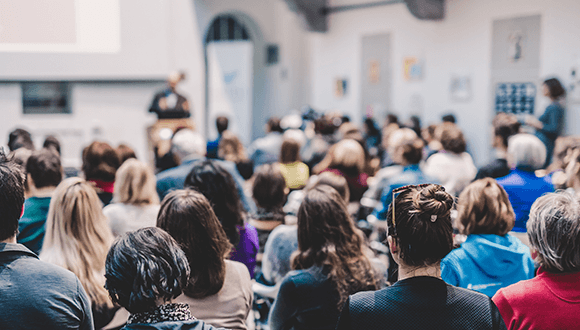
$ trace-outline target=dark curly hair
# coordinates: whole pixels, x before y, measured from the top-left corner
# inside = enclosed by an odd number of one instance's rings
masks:
[[[305,269],[315,266],[322,267],[329,270],[328,276],[334,284],[338,292],[339,299],[337,307],[341,309],[349,295],[362,291],[374,290],[378,289],[378,278],[372,268],[369,260],[363,251],[364,238],[362,232],[356,228],[348,213],[346,203],[335,189],[326,185],[320,185],[308,191],[298,211],[298,250],[293,259],[292,264],[294,269]]]
[[[236,188],[236,184],[232,176],[216,162],[211,160],[206,160],[195,164],[191,171],[185,179],[184,187],[196,190],[203,194],[209,201],[212,206],[213,210],[221,223],[228,238],[231,244],[235,246],[239,243],[240,238],[239,231],[237,226],[243,226],[245,216],[242,204]]]
[[[174,191],[165,197],[161,204],[157,220],[157,227],[166,230],[177,242],[186,254],[191,268],[191,275],[188,283],[183,292],[188,296],[198,299],[210,296],[219,292],[223,286],[225,278],[226,267],[224,259],[229,253],[232,247],[220,223],[206,198],[200,193],[190,189]]]
[[[187,283],[190,272],[190,268],[186,255],[172,237],[162,229],[150,227],[140,229],[136,231],[127,233],[119,238],[112,246],[107,256],[105,268],[105,274],[106,280],[105,287],[108,291],[113,302],[117,303],[133,314],[149,311],[155,308],[158,300],[168,301],[177,297],[182,293],[182,289]]]
[[[442,186],[433,184],[415,186],[407,186],[393,190],[394,194],[401,191],[394,199],[389,208],[387,216],[389,235],[396,239],[399,247],[401,260],[408,266],[426,266],[436,264],[453,249],[453,232],[450,214],[454,202],[453,198]],[[395,208],[395,218],[393,221],[393,204]]]

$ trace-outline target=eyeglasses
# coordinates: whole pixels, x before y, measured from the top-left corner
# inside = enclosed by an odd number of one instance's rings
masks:
[[[435,184],[429,183],[425,183],[427,184],[412,185],[408,185],[393,189],[392,194],[392,217],[391,222],[392,220],[393,230],[395,235],[390,235],[392,236],[396,236],[395,221],[395,203],[397,195],[405,191],[405,190],[414,189],[422,189],[428,186],[433,185],[437,186],[444,189],[443,187]]]

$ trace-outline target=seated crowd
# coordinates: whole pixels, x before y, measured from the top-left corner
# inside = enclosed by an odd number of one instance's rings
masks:
[[[170,154],[158,156],[156,168],[138,159],[129,145],[112,146],[102,141],[94,141],[82,151],[82,174],[66,176],[61,162],[59,141],[50,135],[41,149],[36,151],[29,132],[17,128],[9,137],[10,155],[0,154],[0,329],[375,329],[571,329],[580,324],[580,248],[580,137],[560,137],[548,148],[537,136],[525,132],[515,116],[501,113],[494,118],[492,143],[498,158],[477,170],[464,136],[452,115],[440,123],[422,129],[418,116],[403,125],[391,114],[382,130],[371,117],[366,119],[362,130],[340,114],[324,114],[297,124],[295,120],[268,119],[265,136],[245,148],[222,116],[216,120],[219,137],[208,144],[200,134],[189,129],[179,129],[172,135]]]

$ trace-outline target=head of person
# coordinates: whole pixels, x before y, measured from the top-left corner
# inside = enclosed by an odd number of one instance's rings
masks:
[[[175,71],[170,74],[167,80],[168,85],[172,91],[175,91],[176,88],[179,83],[180,82],[185,79],[186,76],[185,73]]]
[[[45,261],[65,268],[76,274],[93,304],[98,309],[104,306],[112,306],[107,294],[103,286],[104,280],[101,273],[104,269],[106,254],[113,240],[113,236],[109,227],[107,218],[103,215],[101,203],[92,185],[80,178],[74,177],[63,180],[57,187],[52,197],[46,223],[46,232],[40,258]]]
[[[543,90],[543,95],[553,100],[557,100],[565,96],[566,95],[566,91],[560,82],[557,78],[551,78],[544,81],[542,86]]]
[[[298,211],[298,250],[295,254],[292,263],[294,269],[306,269],[314,266],[329,267],[329,276],[335,284],[339,293],[339,307],[345,301],[349,294],[362,290],[369,290],[376,289],[376,279],[369,260],[365,255],[363,248],[364,237],[361,231],[356,228],[348,212],[346,203],[336,190],[326,185],[320,185],[308,191]]]
[[[326,116],[322,116],[314,121],[314,129],[315,133],[328,136],[334,134],[336,128],[332,123],[330,119]]]
[[[8,146],[10,151],[14,151],[20,148],[25,148],[31,150],[35,150],[31,135],[28,131],[20,128],[18,128],[9,133],[9,137]]]
[[[433,184],[409,186],[402,187],[393,191],[395,196],[388,210],[387,219],[389,243],[393,256],[398,264],[410,267],[426,267],[438,264],[453,248],[453,232],[450,214],[453,204],[453,197],[441,186]]]
[[[216,119],[216,126],[217,130],[220,135],[228,129],[229,121],[227,117],[223,116],[218,116]]]
[[[385,127],[390,125],[393,124],[397,124],[398,127],[399,123],[399,120],[397,115],[393,114],[387,114],[386,120]]]
[[[508,148],[508,156],[510,164],[518,168],[529,171],[533,171],[542,168],[545,162],[546,156],[546,147],[535,135],[522,133],[513,136],[509,139]]]
[[[450,113],[442,116],[442,122],[445,123],[450,123],[454,124],[456,123],[456,119],[455,115]]]
[[[21,166],[10,160],[4,154],[0,152],[0,207],[2,211],[0,214],[0,242],[15,239],[18,232],[18,226],[19,220],[23,212],[23,208],[25,199],[24,195],[25,187],[25,176],[24,171]]]
[[[200,299],[218,293],[222,288],[225,278],[226,265],[224,260],[230,252],[232,246],[227,237],[208,200],[199,192],[189,189],[172,191],[164,198],[157,219],[157,226],[171,235],[186,254],[191,270],[191,275],[187,284],[183,286],[184,293],[191,297]]]
[[[113,197],[114,202],[135,205],[142,205],[159,204],[159,198],[156,189],[156,179],[152,169],[146,164],[134,158],[126,160],[117,171],[116,176]]]
[[[53,148],[60,156],[61,152],[61,146],[60,142],[55,136],[51,135],[50,135],[46,137],[45,140],[43,144],[43,148],[47,148],[48,149]]]
[[[444,123],[437,128],[436,133],[436,137],[440,142],[444,150],[450,152],[454,154],[460,154],[466,151],[466,142],[464,136],[462,132],[457,125],[450,123]]]
[[[580,149],[580,136],[561,136],[556,139],[553,154],[552,165],[551,163],[547,171],[552,172],[565,169],[569,163],[575,155],[573,154]]]
[[[338,169],[344,172],[345,174],[354,176],[364,172],[365,166],[365,153],[363,148],[360,143],[352,139],[344,139],[335,144],[329,154],[331,158],[329,168]]]
[[[280,163],[284,164],[288,164],[300,161],[300,143],[294,139],[288,138],[283,141],[281,148],[280,159]]]
[[[120,165],[119,158],[115,150],[107,142],[95,141],[83,150],[82,161],[82,170],[86,179],[91,181],[96,180],[107,182],[114,182],[116,172]]]
[[[181,129],[174,134],[171,144],[172,144],[171,149],[172,153],[181,161],[187,157],[196,156],[201,157],[205,156],[207,149],[206,142],[202,135],[190,129]]]
[[[31,188],[33,187],[37,189],[55,187],[61,182],[63,175],[63,170],[59,154],[53,149],[48,149],[44,148],[40,150],[32,152],[26,164],[26,170],[28,177],[28,183]]]
[[[414,131],[419,137],[421,134],[422,127],[421,126],[421,121],[419,117],[415,115],[414,115],[410,117],[408,122],[406,126]]]
[[[434,125],[432,124],[423,129],[422,128],[421,137],[428,143],[429,143],[434,140],[435,140],[437,125]]]
[[[126,233],[113,244],[107,256],[105,271],[106,282],[105,286],[112,300],[133,314],[145,312],[152,310],[158,306],[179,296],[186,285],[189,277],[190,269],[186,255],[171,236],[159,228],[149,227]]]
[[[283,133],[283,129],[281,127],[281,122],[280,118],[276,117],[273,117],[269,118],[266,124],[266,132],[269,133],[274,132]]]
[[[219,143],[218,150],[218,154],[219,158],[227,161],[231,161],[236,163],[247,160],[247,156],[243,145],[238,137],[234,134],[228,131],[224,131],[222,135]]]
[[[505,190],[493,178],[485,178],[472,183],[463,190],[459,197],[457,208],[458,212],[457,219],[457,226],[462,234],[466,235],[477,234],[492,234],[502,236],[506,234],[513,228],[515,221],[515,215],[507,194]]]
[[[184,188],[191,188],[203,194],[209,201],[216,215],[221,223],[228,238],[233,245],[237,245],[239,241],[239,235],[237,226],[242,226],[244,222],[244,210],[233,177],[217,163],[211,160],[207,160],[196,164],[186,178]]]
[[[137,158],[134,150],[129,146],[125,144],[120,144],[116,149],[117,154],[119,158],[120,164],[122,164],[129,159],[135,159]]]
[[[310,179],[304,191],[308,191],[317,187],[321,185],[326,185],[331,187],[335,189],[346,203],[348,204],[350,199],[350,192],[347,181],[344,177],[337,175],[331,172],[325,172],[315,176],[311,177],[311,181]]]
[[[530,243],[533,249],[537,250],[538,256],[538,260],[542,268],[548,272],[555,273],[567,273],[580,271],[580,242],[578,238],[580,235],[580,201],[574,196],[566,192],[548,193],[537,199],[532,206],[526,227]]]
[[[369,117],[364,120],[363,125],[364,123],[364,130],[367,135],[372,136],[376,136],[380,135],[380,131],[374,119],[370,117]]]
[[[391,157],[395,163],[406,166],[407,165],[412,165],[417,164],[421,161],[423,154],[423,149],[424,145],[423,142],[411,128],[401,128],[390,134],[388,145],[389,146],[388,151]]]
[[[516,116],[502,112],[497,114],[494,118],[492,122],[494,133],[493,147],[498,149],[507,150],[509,138],[514,135],[519,133],[519,130],[521,125]]]
[[[286,182],[278,166],[270,164],[265,164],[258,168],[254,176],[254,181],[252,187],[252,191],[253,197],[258,207],[272,211],[281,210],[286,200]]]

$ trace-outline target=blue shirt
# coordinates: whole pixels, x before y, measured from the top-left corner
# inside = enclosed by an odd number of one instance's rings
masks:
[[[24,206],[24,212],[19,222],[19,233],[17,237],[18,243],[22,244],[38,255],[41,250],[45,233],[45,225],[50,205],[51,197],[31,197],[26,200]]]
[[[508,234],[503,236],[488,234],[471,234],[459,248],[450,252],[441,262],[441,277],[449,284],[478,291],[491,297],[500,289],[523,280],[531,279],[534,275],[534,264],[530,254],[530,250],[517,238]]]
[[[257,139],[250,145],[249,150],[250,159],[254,162],[254,168],[261,166],[259,165],[274,163],[278,161],[280,157],[281,147],[283,140],[283,135],[278,132],[269,132],[265,137]]]
[[[420,169],[418,164],[413,164],[404,167],[401,173],[390,179],[388,184],[384,189],[381,195],[381,203],[377,206],[373,212],[373,215],[380,220],[386,220],[388,208],[392,201],[392,192],[397,188],[409,185],[414,185],[428,183],[437,183],[436,179],[426,176]]]
[[[206,156],[207,158],[216,159],[218,158],[218,151],[219,145],[221,138],[221,134],[217,139],[210,141],[207,142],[207,151]]]
[[[554,191],[553,186],[549,177],[545,177],[541,178],[536,176],[534,172],[524,170],[516,168],[506,176],[497,179],[497,183],[503,187],[507,193],[511,204],[515,213],[516,219],[513,231],[518,232],[526,232],[526,225],[531,207],[535,200],[545,194]]]

